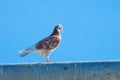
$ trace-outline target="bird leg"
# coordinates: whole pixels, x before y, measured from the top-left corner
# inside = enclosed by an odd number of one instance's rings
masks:
[[[46,56],[46,62],[50,62],[49,57],[50,56]]]

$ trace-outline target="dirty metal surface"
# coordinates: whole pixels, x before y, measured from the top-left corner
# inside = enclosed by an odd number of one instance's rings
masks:
[[[74,62],[52,63],[34,63],[18,64],[0,64],[0,80],[120,80],[120,61],[103,61],[99,62],[95,61],[97,62]]]

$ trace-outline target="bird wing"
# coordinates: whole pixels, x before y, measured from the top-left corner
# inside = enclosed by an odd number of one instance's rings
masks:
[[[37,49],[43,49],[50,50],[54,49],[58,46],[60,42],[60,38],[57,36],[50,36],[46,38],[37,43],[36,46]]]

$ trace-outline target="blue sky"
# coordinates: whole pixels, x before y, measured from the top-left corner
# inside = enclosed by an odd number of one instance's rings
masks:
[[[120,2],[119,0],[69,0],[0,0],[0,46],[1,44],[0,51],[0,63],[13,63],[34,62],[44,62],[46,58],[36,55],[38,54],[31,54],[23,58],[20,58],[19,55],[18,51],[22,49],[26,48],[36,43],[40,40],[50,35],[53,29],[56,24],[62,24],[64,28],[64,32],[62,34],[62,40],[61,44],[57,50],[52,53],[50,57],[51,61],[56,62],[63,61],[61,62],[72,61],[82,61],[103,60],[119,60],[120,58],[120,4],[119,6]]]

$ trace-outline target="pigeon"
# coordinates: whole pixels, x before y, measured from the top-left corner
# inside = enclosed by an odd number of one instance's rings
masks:
[[[41,40],[37,43],[30,47],[22,50],[20,52],[19,50],[20,56],[21,57],[23,57],[31,53],[37,53],[37,54],[45,57],[46,58],[46,62],[50,62],[49,57],[49,56],[52,52],[53,51],[58,47],[61,41],[61,33],[63,30],[63,26],[61,24],[57,24],[59,25],[56,25],[52,33],[52,34],[45,38]]]

